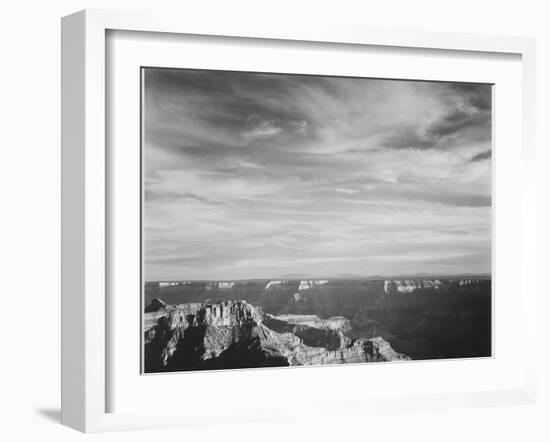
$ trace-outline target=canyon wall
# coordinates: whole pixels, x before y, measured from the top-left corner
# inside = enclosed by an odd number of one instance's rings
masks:
[[[295,365],[314,365],[405,360],[409,358],[392,349],[389,343],[380,337],[369,339],[353,339],[343,333],[349,329],[349,322],[343,318],[326,319],[265,315],[261,310],[244,301],[225,301],[213,304],[194,303],[177,305],[162,305],[156,301],[159,310],[146,312],[145,349],[145,372],[152,372],[238,368]]]

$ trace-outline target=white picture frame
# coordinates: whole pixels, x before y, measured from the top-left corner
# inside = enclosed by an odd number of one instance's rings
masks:
[[[109,232],[106,227],[110,201],[107,179],[106,132],[107,107],[106,60],[106,32],[111,31],[139,31],[148,32],[332,43],[386,47],[439,49],[445,51],[471,51],[479,54],[490,53],[514,54],[521,57],[522,83],[522,121],[521,170],[512,171],[521,182],[521,231],[513,232],[521,237],[521,301],[526,347],[523,351],[533,354],[536,309],[535,270],[535,201],[536,195],[534,133],[535,83],[535,41],[527,38],[366,29],[313,23],[298,27],[282,23],[256,22],[215,22],[201,17],[172,17],[138,13],[86,10],[63,18],[62,23],[62,377],[62,424],[87,432],[209,424],[210,417],[187,413],[183,410],[140,412],[107,412],[107,395],[112,386],[107,375],[109,353],[108,330],[110,313],[107,297],[109,257],[107,251]],[[535,358],[526,358],[521,384],[500,390],[474,391],[466,393],[379,397],[376,402],[357,399],[343,399],[339,403],[339,413],[357,415],[382,410],[390,412],[409,410],[531,403],[535,400]],[[257,409],[247,420],[283,419],[292,415],[283,409],[265,407],[264,411]],[[329,401],[318,401],[307,416],[321,417],[333,414]],[[228,413],[226,422],[233,422]]]

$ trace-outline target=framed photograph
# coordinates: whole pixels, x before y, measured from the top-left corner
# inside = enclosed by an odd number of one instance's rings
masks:
[[[535,326],[534,249],[534,179],[533,175],[534,43],[531,39],[416,32],[395,32],[324,25],[295,28],[278,24],[225,23],[104,11],[85,11],[63,18],[62,359],[62,422],[85,432],[328,416],[359,415],[371,412],[526,403],[534,400],[535,382],[531,358],[517,358],[518,348],[529,353]],[[294,408],[284,406],[292,396]]]

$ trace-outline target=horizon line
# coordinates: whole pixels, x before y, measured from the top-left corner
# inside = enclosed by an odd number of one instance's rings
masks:
[[[155,279],[143,280],[144,283],[157,282],[228,282],[249,281],[272,280],[292,281],[305,280],[333,280],[338,279],[342,280],[365,279],[377,280],[390,279],[418,279],[429,278],[452,279],[466,276],[475,278],[478,277],[492,278],[492,272],[486,272],[474,273],[470,272],[446,274],[442,273],[435,274],[422,272],[415,274],[373,275],[366,276],[356,275],[338,275],[330,277],[326,276],[299,276],[289,275],[292,276],[266,277],[238,278],[234,279],[226,278],[211,278],[207,279],[203,278],[197,279],[192,278],[170,279]]]

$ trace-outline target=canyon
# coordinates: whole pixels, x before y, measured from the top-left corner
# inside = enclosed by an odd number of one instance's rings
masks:
[[[492,287],[490,278],[471,275],[461,277],[423,276],[418,278],[403,276],[374,279],[276,279],[221,281],[192,281],[172,282],[168,285],[160,282],[146,282],[144,291],[145,331],[156,325],[151,316],[167,312],[184,305],[212,305],[232,301],[244,301],[261,313],[261,325],[277,333],[290,333],[302,341],[305,346],[333,351],[344,341],[338,333],[352,340],[372,340],[380,338],[389,343],[393,350],[414,360],[431,359],[488,357],[492,355],[491,337],[492,323]],[[159,310],[155,313],[148,313],[148,309]]]
[[[195,303],[168,305],[156,297],[147,307],[145,315],[144,352],[144,368],[146,373],[176,371],[315,365],[373,362],[386,362],[408,360],[407,356],[396,352],[387,341],[380,337],[365,339],[356,339],[345,335],[351,328],[350,322],[344,318],[331,318],[324,320],[314,315],[302,316],[285,315],[281,316],[270,315],[244,301],[225,301],[213,304]]]

